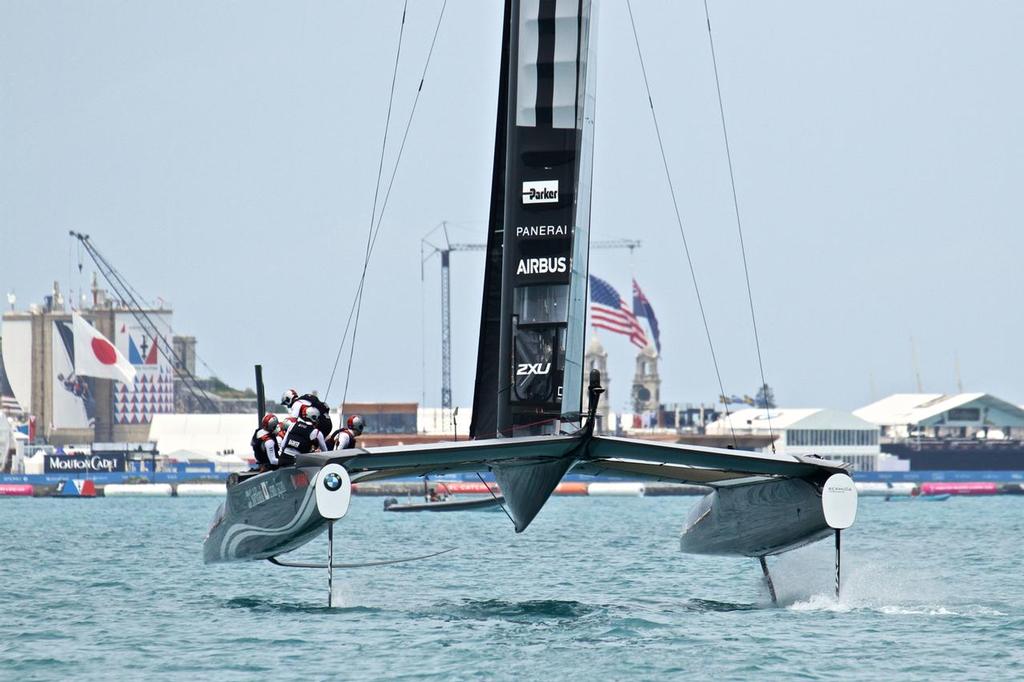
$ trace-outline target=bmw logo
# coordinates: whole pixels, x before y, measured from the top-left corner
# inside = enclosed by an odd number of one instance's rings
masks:
[[[342,484],[342,478],[336,473],[329,473],[324,479],[324,485],[326,489],[333,492],[339,490]]]

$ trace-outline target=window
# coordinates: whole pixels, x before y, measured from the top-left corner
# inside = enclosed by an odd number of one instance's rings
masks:
[[[787,443],[792,446],[824,447],[833,446],[841,447],[860,446],[872,446],[878,444],[878,431],[863,429],[838,429],[834,430],[816,429],[812,430],[806,429],[795,429],[786,432]]]

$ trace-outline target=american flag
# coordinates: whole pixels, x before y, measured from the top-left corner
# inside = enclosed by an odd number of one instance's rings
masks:
[[[630,306],[623,301],[616,290],[604,280],[590,274],[591,323],[593,327],[603,329],[628,336],[633,344],[641,348],[646,347],[649,343],[645,332],[639,323]]]

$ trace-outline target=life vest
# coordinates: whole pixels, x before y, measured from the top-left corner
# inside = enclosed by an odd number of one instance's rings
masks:
[[[312,449],[314,439],[315,425],[309,423],[304,421],[297,421],[289,430],[286,435],[282,445],[284,454],[292,455],[310,453]]]
[[[356,447],[356,436],[349,428],[343,428],[335,432],[331,437],[331,444],[334,449],[350,449]],[[347,442],[343,445],[339,444],[343,435],[347,435]]]
[[[274,437],[272,433],[268,432],[259,427],[252,436],[250,444],[253,450],[254,457],[258,463],[268,465],[270,461],[265,449],[265,443]]]

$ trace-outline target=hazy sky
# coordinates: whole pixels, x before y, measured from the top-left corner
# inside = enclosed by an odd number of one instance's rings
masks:
[[[332,2],[63,2],[0,0],[0,289],[17,292],[19,308],[41,299],[54,280],[82,288],[67,230],[84,231],[144,295],[173,303],[176,331],[197,336],[199,354],[230,384],[251,385],[251,364],[262,361],[274,394],[288,386],[325,389],[361,266],[402,8],[400,0]],[[748,2],[710,1],[768,383],[784,406],[858,407],[875,397],[916,388],[910,338],[915,337],[925,391],[955,392],[954,356],[958,354],[964,387],[1024,403],[1020,355],[1022,270],[1024,2],[985,2]],[[450,221],[452,241],[482,242],[489,197],[502,4],[497,0],[450,0],[370,268],[349,399],[439,401],[439,264],[434,258],[420,281],[420,239],[439,222]],[[600,17],[593,223],[594,239],[637,238],[645,243],[631,261],[626,252],[594,251],[590,269],[628,295],[631,273],[639,279],[662,322],[664,401],[712,401],[718,392],[663,173],[624,2],[605,0]],[[654,97],[727,392],[751,393],[759,383],[701,0],[633,0]],[[483,254],[453,254],[453,377],[456,404],[471,403]],[[441,0],[410,1],[387,159],[389,170],[418,82]],[[616,410],[626,403],[635,350],[623,337],[602,337],[611,359],[611,399]]]

